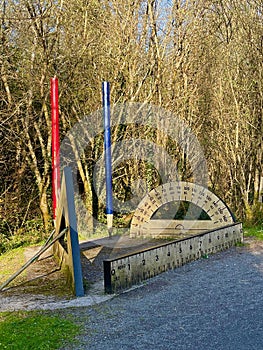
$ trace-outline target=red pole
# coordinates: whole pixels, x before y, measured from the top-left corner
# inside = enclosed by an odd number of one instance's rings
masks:
[[[59,150],[60,146],[59,135],[59,112],[58,89],[58,79],[55,77],[50,79],[50,97],[51,103],[52,135],[52,191],[53,213],[53,218],[56,219],[56,212],[60,187],[60,165]]]

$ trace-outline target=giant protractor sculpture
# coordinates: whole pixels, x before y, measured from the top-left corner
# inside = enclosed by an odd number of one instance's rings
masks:
[[[164,233],[166,234],[178,231],[194,231],[201,232],[203,231],[233,224],[235,220],[231,212],[225,203],[213,193],[203,186],[188,182],[179,181],[166,183],[150,191],[139,204],[134,214],[131,222],[130,231],[131,236],[144,236],[157,230],[160,233]],[[197,206],[207,214],[210,220],[200,220],[196,219],[188,220],[151,220],[154,213],[165,204],[175,201],[183,201],[192,203]]]

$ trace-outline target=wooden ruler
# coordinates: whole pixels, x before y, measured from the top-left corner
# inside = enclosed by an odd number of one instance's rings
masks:
[[[197,235],[163,244],[156,247],[135,252],[131,254],[125,255],[112,259],[108,259],[104,261],[104,284],[106,293],[115,293],[130,287],[170,269],[173,269],[204,256],[226,249],[238,243],[243,241],[243,232],[241,223],[234,223],[229,225],[201,233]]]

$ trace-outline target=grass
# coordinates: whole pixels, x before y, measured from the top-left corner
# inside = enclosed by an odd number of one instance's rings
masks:
[[[50,314],[46,312],[20,312],[22,311],[14,313],[8,312],[0,313],[0,349],[25,350],[35,349],[42,350],[53,350],[61,348],[64,345],[76,344],[76,337],[81,331],[81,326],[77,324],[69,318],[62,317],[58,315]]]
[[[65,345],[70,345],[75,343],[75,338],[81,331],[81,326],[75,323],[72,319],[66,318],[50,312],[36,311],[33,312],[20,311],[16,312],[8,312],[0,313],[0,349],[21,350],[19,349],[27,350],[31,349],[46,350],[58,349]],[[17,248],[0,255],[0,284],[2,283],[22,266],[25,261],[24,252],[25,248]],[[36,279],[37,288],[41,289],[43,295],[43,285],[47,290],[51,289],[50,294],[58,294],[58,289],[57,284],[60,284],[58,280],[49,282],[45,279],[43,283]],[[63,287],[63,296],[67,293],[67,286],[64,286],[64,278],[61,285],[61,290]],[[15,280],[15,284],[23,279],[23,274]],[[36,293],[36,287],[32,286],[32,291]],[[57,285],[52,285],[53,282]],[[26,290],[29,288],[30,292],[30,285]]]
[[[14,273],[18,270],[18,268],[24,264],[24,248],[20,247],[9,251],[1,255],[0,256],[0,267],[1,265],[0,274],[0,284],[2,283]]]
[[[259,240],[263,240],[263,226],[252,226],[244,226],[244,236],[247,237],[251,237],[255,238]]]

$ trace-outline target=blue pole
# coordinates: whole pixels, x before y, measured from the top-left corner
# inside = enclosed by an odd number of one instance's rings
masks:
[[[104,127],[104,138],[105,160],[106,186],[106,205],[107,225],[109,236],[111,236],[112,230],[113,214],[112,191],[112,175],[111,152],[111,141],[110,118],[110,87],[109,82],[102,82],[102,99],[103,105]]]

